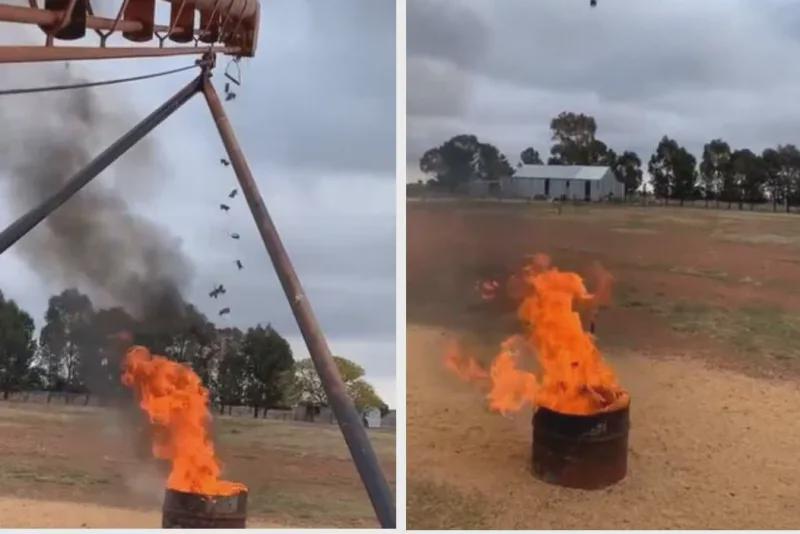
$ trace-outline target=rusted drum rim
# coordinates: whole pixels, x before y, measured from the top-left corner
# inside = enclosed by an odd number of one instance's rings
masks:
[[[545,408],[538,408],[533,417],[532,471],[536,477],[548,483],[580,489],[599,489],[613,484],[623,479],[627,472],[629,420],[629,405],[621,409],[589,415],[564,414]]]

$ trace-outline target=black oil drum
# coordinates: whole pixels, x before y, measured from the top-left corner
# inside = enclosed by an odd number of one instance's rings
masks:
[[[162,515],[162,528],[213,528],[246,528],[247,495],[246,491],[230,496],[209,496],[166,489]]]
[[[627,472],[629,421],[629,405],[622,409],[590,415],[569,415],[538,407],[533,417],[532,471],[536,477],[548,483],[567,487],[583,489],[598,489],[609,486],[623,479]]]

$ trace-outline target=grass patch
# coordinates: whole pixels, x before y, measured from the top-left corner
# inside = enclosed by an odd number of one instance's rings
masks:
[[[410,480],[407,495],[407,524],[409,529],[422,530],[451,530],[456,529],[475,530],[491,529],[489,507],[486,498],[477,493],[467,494],[446,483],[439,483],[423,480]]]
[[[762,245],[779,245],[800,246],[800,237],[796,234],[789,234],[783,235],[775,233],[754,233],[713,231],[711,235],[713,238],[725,241],[738,242],[747,244]]]
[[[312,424],[265,419],[223,417],[217,416],[214,423],[215,438],[227,448],[239,449],[244,448],[251,452],[262,450],[284,450],[294,454],[298,453],[349,460],[350,456],[338,425]],[[394,455],[395,432],[369,430],[369,438],[379,455]]]
[[[679,266],[669,269],[670,272],[678,274],[723,281],[728,280],[728,273],[723,271],[708,269],[696,269],[692,267],[683,267]]]
[[[248,504],[249,513],[255,516],[284,516],[312,522],[320,522],[333,519],[371,518],[371,509],[365,495],[354,494],[338,492],[333,489],[304,484],[283,484],[279,486],[265,486],[256,491],[251,491]]]
[[[96,476],[80,471],[74,471],[52,470],[41,467],[23,466],[14,466],[4,467],[0,472],[0,479],[7,483],[15,481],[51,484],[63,486],[77,486],[84,487],[92,485],[106,485],[114,483],[111,478],[102,476]]]
[[[679,332],[690,334],[704,334],[729,345],[737,354],[746,356],[763,355],[779,360],[800,363],[800,346],[796,341],[800,336],[800,314],[787,312],[778,308],[762,306],[751,306],[730,310],[694,302],[683,301],[658,305],[653,308],[655,312],[667,318],[672,328]]]

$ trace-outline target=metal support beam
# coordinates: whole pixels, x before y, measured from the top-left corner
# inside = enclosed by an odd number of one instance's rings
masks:
[[[240,55],[240,49],[236,47],[207,47],[181,46],[159,48],[151,47],[104,47],[51,46],[47,47],[37,46],[0,46],[0,63],[40,62],[47,61],[68,61],[98,59],[118,59],[142,57],[158,57],[184,55],[194,55],[198,56],[205,53],[217,53],[236,56]]]
[[[380,524],[384,528],[395,528],[395,509],[394,498],[379,465],[378,460],[365,431],[362,420],[347,392],[325,338],[277,231],[260,194],[257,185],[218,96],[208,76],[203,82],[203,92],[257,226],[304,339],[315,367],[362,481],[366,489]]]
[[[93,179],[146,135],[185,103],[201,89],[203,75],[196,78],[173,96],[156,110],[126,133],[66,182],[61,189],[19,218],[0,233],[0,255],[4,252]]]

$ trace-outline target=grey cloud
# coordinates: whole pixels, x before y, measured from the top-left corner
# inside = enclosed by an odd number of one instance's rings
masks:
[[[478,65],[485,55],[491,32],[485,20],[466,2],[434,0],[430,1],[410,0],[407,7],[407,51],[410,56],[431,56],[446,59],[461,67],[466,67]]]
[[[634,0],[601,0],[594,10],[583,0],[554,0],[487,2],[476,0],[409,0],[409,12],[423,5],[468,12],[488,29],[487,48],[482,60],[473,64],[457,63],[460,51],[442,50],[432,46],[410,48],[409,64],[421,57],[431,64],[459,65],[457,86],[469,86],[468,99],[455,110],[447,105],[439,112],[409,103],[408,134],[409,180],[419,179],[418,160],[423,151],[458,133],[471,133],[494,143],[515,163],[522,148],[531,144],[546,155],[551,147],[549,120],[563,110],[585,112],[596,116],[599,136],[617,151],[634,149],[646,162],[662,134],[672,136],[699,156],[703,144],[716,136],[758,150],[774,144],[800,141],[795,126],[800,119],[800,107],[795,96],[800,90],[800,74],[790,67],[800,51],[800,27],[789,22],[800,18],[796,3],[785,0],[728,0],[649,2]],[[441,21],[452,26],[443,30],[427,23],[415,34],[422,43],[437,39],[437,35],[468,35],[475,24],[458,17],[443,17]],[[444,81],[408,69],[409,95],[424,95],[446,85]]]
[[[388,178],[393,177],[395,126],[395,37],[394,6],[392,2],[361,0],[325,2],[283,0],[271,3],[262,18],[262,34],[267,38],[258,56],[243,65],[244,86],[231,114],[245,136],[257,139],[261,148],[254,156],[295,168],[310,168],[320,173],[345,170],[375,172]],[[271,49],[268,35],[295,32]],[[257,108],[269,109],[269,120],[251,111]],[[319,46],[307,46],[308,39],[313,39]],[[296,23],[296,27],[287,29],[287,21]]]

